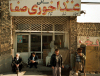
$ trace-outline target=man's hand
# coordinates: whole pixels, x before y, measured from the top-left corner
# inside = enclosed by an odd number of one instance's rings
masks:
[[[82,53],[78,53],[79,56],[82,56]]]
[[[63,64],[62,67],[63,68],[64,68]]]
[[[52,66],[52,69],[54,69],[54,66]]]
[[[35,61],[32,62],[35,63]]]
[[[35,61],[31,60],[32,63],[35,63]]]
[[[16,67],[19,67],[19,64],[16,64]]]
[[[33,64],[33,60],[29,60],[32,62]]]

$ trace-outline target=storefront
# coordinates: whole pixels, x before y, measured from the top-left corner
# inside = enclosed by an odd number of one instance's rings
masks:
[[[23,17],[25,18],[21,17],[14,17],[15,21],[14,19],[14,25],[16,26],[15,29],[15,33],[14,31],[15,37],[14,35],[15,46],[14,46],[16,50],[15,49],[15,53],[20,53],[26,63],[28,58],[32,52],[36,52],[39,58],[39,59],[43,59],[43,49],[51,49],[50,46],[51,41],[54,40],[58,48],[62,49],[64,48],[68,49],[68,45],[69,41],[68,38],[69,40],[69,35],[68,31],[69,29],[67,23],[66,25],[66,21],[69,19],[66,17],[56,17],[52,18],[48,17],[45,17],[44,16],[45,20],[41,19],[40,20],[41,20],[39,24],[39,20],[39,19],[36,18],[40,18],[44,18],[42,17],[35,17],[35,18],[31,17],[28,18],[26,17],[27,18]],[[19,22],[20,20],[26,23],[25,24],[16,24],[18,23],[21,23]],[[56,21],[57,19],[57,22],[55,23],[51,23],[50,20]],[[32,23],[28,22],[27,23],[26,19],[30,21],[31,20],[32,20]],[[31,24],[33,23],[37,23],[35,24]],[[16,19],[17,21],[17,23],[16,23]],[[31,18],[33,19],[29,19]],[[43,20],[43,22],[41,21]],[[47,21],[46,19],[47,18]],[[30,28],[32,29],[29,29]]]
[[[43,59],[43,50],[46,49],[51,49],[50,46],[51,41],[54,41],[57,46],[58,49],[69,49],[69,40],[70,18],[68,17],[72,16],[76,16],[80,15],[80,7],[81,1],[71,0],[58,0],[53,1],[45,0],[48,2],[45,2],[41,0],[41,3],[39,0],[33,1],[34,0],[27,1],[29,0],[25,0],[17,1],[19,0],[13,1],[9,1],[9,5],[10,15],[12,16],[13,34],[12,33],[13,39],[14,56],[16,53],[20,53],[21,57],[22,57],[24,62],[27,62],[28,58],[32,52],[36,52],[40,60],[40,63]],[[31,8],[31,12],[30,10]]]

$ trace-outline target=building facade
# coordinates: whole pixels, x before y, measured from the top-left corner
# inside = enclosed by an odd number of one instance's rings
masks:
[[[51,41],[55,41],[56,46],[57,44],[58,49],[60,49],[60,52],[63,56],[65,65],[66,64],[70,64],[70,58],[71,58],[70,54],[76,51],[77,47],[77,36],[90,36],[95,37],[95,36],[99,37],[100,36],[99,29],[100,31],[99,26],[100,24],[95,24],[97,23],[92,24],[88,23],[77,23],[77,16],[11,16],[9,10],[9,1],[7,0],[1,2],[1,8],[0,31],[0,64],[1,64],[0,68],[0,72],[6,72],[10,71],[10,70],[6,68],[11,68],[10,65],[11,65],[12,57],[14,57],[16,53],[20,53],[22,58],[24,59],[22,60],[26,63],[28,58],[32,52],[36,52],[39,58],[40,62],[41,63],[45,63],[45,58],[50,51],[50,45]],[[6,70],[4,68],[5,66]],[[97,32],[92,32],[95,31]],[[87,30],[89,31],[86,31]]]
[[[65,64],[69,64],[69,50],[67,49],[73,49],[72,43],[69,43],[71,37],[71,27],[74,25],[72,24],[77,25],[76,20],[76,16],[43,16],[11,16],[9,10],[9,1],[5,1],[7,0],[1,2],[1,22],[0,35],[1,33],[0,40],[0,45],[1,63],[2,65],[0,69],[1,72],[5,72],[9,71],[9,69],[5,70],[1,69],[5,66],[5,68],[10,68],[10,64],[12,60],[12,57],[14,57],[16,53],[20,53],[22,58],[24,59],[22,60],[26,63],[28,58],[32,52],[36,52],[40,60],[40,63],[45,63],[45,59],[47,53],[50,52],[50,45],[51,41],[55,41],[56,46],[57,44],[58,49],[62,50],[61,53],[63,56],[63,58],[67,52],[68,56],[67,54],[65,59],[64,60]],[[6,59],[8,64],[4,64],[6,63]],[[5,60],[3,63],[2,60]],[[67,57],[67,61],[66,59]],[[66,50],[66,53],[65,52]]]

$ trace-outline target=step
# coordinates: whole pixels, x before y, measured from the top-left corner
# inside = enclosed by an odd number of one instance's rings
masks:
[[[51,75],[26,75],[18,74],[18,76],[53,76]],[[6,75],[0,75],[3,76],[17,76],[17,74],[8,74]],[[61,76],[65,76],[67,75],[63,75]]]
[[[43,73],[39,72],[35,71],[37,72],[32,72],[24,73],[27,71],[22,71],[24,72],[19,72],[18,75],[17,74],[7,73],[6,73],[0,76],[52,76],[52,75],[41,74]],[[66,75],[61,75],[64,76]],[[41,75],[39,75],[39,74],[40,74]]]
[[[53,76],[51,75],[22,75],[25,76]],[[65,76],[67,75],[63,75],[61,76]]]
[[[86,74],[86,76],[100,76],[100,74]],[[83,72],[81,75],[82,76],[84,76]]]
[[[17,76],[17,74],[13,74],[9,72],[10,73],[5,73],[0,76]],[[23,76],[25,73],[25,71],[21,72],[20,73],[19,71],[18,76]]]

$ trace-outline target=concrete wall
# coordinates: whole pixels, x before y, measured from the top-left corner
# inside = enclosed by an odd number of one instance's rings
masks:
[[[1,8],[2,6],[1,10],[1,14],[0,25],[0,73],[7,72],[11,71],[11,59],[12,61],[11,52],[11,47],[12,49],[11,42],[11,19],[9,15],[9,6],[8,8],[9,4],[9,1],[8,0],[6,1],[1,2]]]
[[[1,55],[0,58],[0,73],[11,72],[11,68],[12,56],[8,54],[4,54],[6,55]]]
[[[70,34],[69,38],[70,40],[69,45],[70,43],[70,49],[72,52],[76,50],[77,48],[77,36],[85,36],[96,37],[100,37],[100,23],[77,23],[76,20],[77,18],[76,17],[74,18],[75,17],[71,18],[70,16],[70,30],[69,34]]]
[[[92,37],[96,38],[94,37],[100,37],[100,23],[76,23],[73,19],[70,24],[70,52],[73,53],[76,51],[78,43],[77,45],[77,36],[81,37],[80,36]],[[87,61],[86,65],[87,63],[86,67],[86,71],[91,72],[95,70],[96,71],[100,71],[95,68],[93,68],[93,65],[90,66],[90,63],[89,65],[90,61],[96,61],[92,59],[94,58],[91,57],[95,57],[91,54],[88,55],[86,55],[88,60],[89,61],[85,60]],[[71,61],[70,59],[72,65],[73,61],[73,58],[71,55]],[[94,48],[93,47],[89,48],[90,50],[89,51],[91,51],[91,48]],[[99,58],[98,58],[95,59],[99,60]],[[86,54],[87,52],[88,50],[86,50]],[[99,67],[97,66],[99,65],[95,66],[95,67]],[[96,50],[94,51],[99,51],[97,50]],[[96,53],[99,54],[99,53],[100,52]],[[87,70],[90,69],[92,70]],[[99,55],[97,56],[99,57]],[[99,62],[98,60],[97,62]],[[93,69],[91,69],[92,67]],[[76,24],[73,24],[74,23]]]
[[[69,20],[70,20],[69,23],[69,27],[70,25],[69,30],[69,47],[70,53],[73,53],[77,48],[77,24],[76,20],[77,22],[77,17],[75,15],[74,17],[70,17]]]

